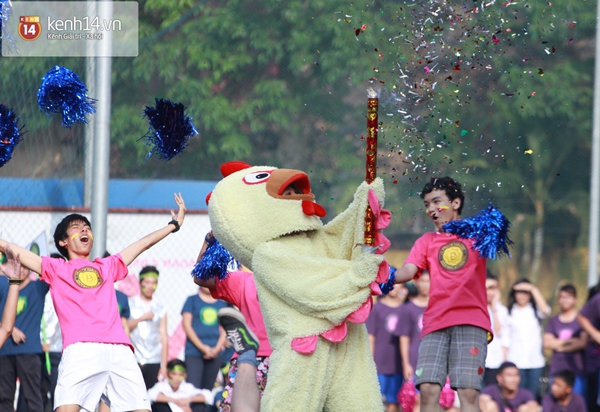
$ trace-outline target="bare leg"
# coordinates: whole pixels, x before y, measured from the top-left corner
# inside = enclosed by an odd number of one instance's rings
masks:
[[[457,391],[459,398],[461,407],[460,408],[460,412],[479,412],[479,391],[475,389],[467,388],[460,389],[460,387]]]
[[[63,405],[57,408],[56,411],[57,412],[79,412],[81,408],[80,407],[79,405],[75,404],[71,404],[67,405]]]
[[[260,408],[260,396],[256,380],[256,368],[249,363],[240,363],[238,366],[236,380],[231,402],[232,412],[259,412]]]
[[[100,401],[99,408],[98,407],[98,412],[110,412],[110,407],[104,403],[105,402]]]
[[[439,404],[439,400],[441,389],[441,385],[434,383],[423,383],[419,386],[421,398],[421,412],[441,412],[441,408]]]

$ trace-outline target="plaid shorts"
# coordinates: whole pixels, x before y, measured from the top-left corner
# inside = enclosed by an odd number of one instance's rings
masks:
[[[231,360],[230,366],[227,377],[225,386],[223,392],[223,401],[219,408],[219,412],[231,412],[231,401],[234,388],[235,380],[237,374],[238,362],[237,363],[238,358],[236,357]],[[258,365],[256,368],[256,379],[260,394],[262,396],[266,386],[269,364],[269,357],[263,357],[257,356],[256,358]]]
[[[416,373],[416,387],[423,383],[436,383],[443,387],[448,375],[452,389],[467,388],[481,390],[487,352],[487,331],[481,328],[469,325],[458,325],[433,332],[424,336],[419,345]]]

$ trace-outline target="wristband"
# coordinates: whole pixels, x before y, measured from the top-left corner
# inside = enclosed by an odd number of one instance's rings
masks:
[[[172,220],[167,224],[171,224],[175,226],[175,230],[171,232],[173,233],[177,232],[178,230],[179,232],[180,226],[177,220]]]
[[[18,285],[22,284],[23,280],[24,279],[15,279],[9,278],[9,285]]]

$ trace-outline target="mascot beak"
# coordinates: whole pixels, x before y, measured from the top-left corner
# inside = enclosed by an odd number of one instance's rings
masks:
[[[283,169],[274,169],[266,185],[267,192],[270,196],[278,199],[295,200],[301,201],[303,213],[308,216],[316,215],[323,218],[326,214],[325,209],[314,201],[314,196],[311,192],[310,185],[310,181],[306,173],[297,170]],[[290,186],[293,190],[293,194],[283,195]]]
[[[310,191],[310,181],[307,175],[302,171],[287,169],[276,169],[271,172],[271,176],[267,182],[266,187],[267,193],[274,198],[282,198],[300,200],[310,200],[314,199],[314,195]],[[284,191],[290,186],[295,189],[295,193],[290,196],[283,196]]]

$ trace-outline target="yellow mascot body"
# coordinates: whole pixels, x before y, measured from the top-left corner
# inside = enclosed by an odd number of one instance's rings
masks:
[[[370,185],[364,183],[359,186],[349,207],[328,224],[324,226],[319,218],[325,216],[325,210],[315,202],[307,175],[301,171],[282,169],[267,166],[253,167],[241,162],[229,162],[220,167],[224,176],[209,197],[209,216],[214,235],[240,262],[253,270],[262,312],[273,353],[271,359],[267,386],[261,401],[261,412],[322,412],[378,412],[384,410],[376,372],[364,323],[372,306],[372,295],[381,293],[377,284],[387,281],[388,265],[380,254],[365,253],[358,245],[364,242],[364,214],[369,201],[377,215],[387,213],[382,210],[384,195],[383,183],[379,178]]]

